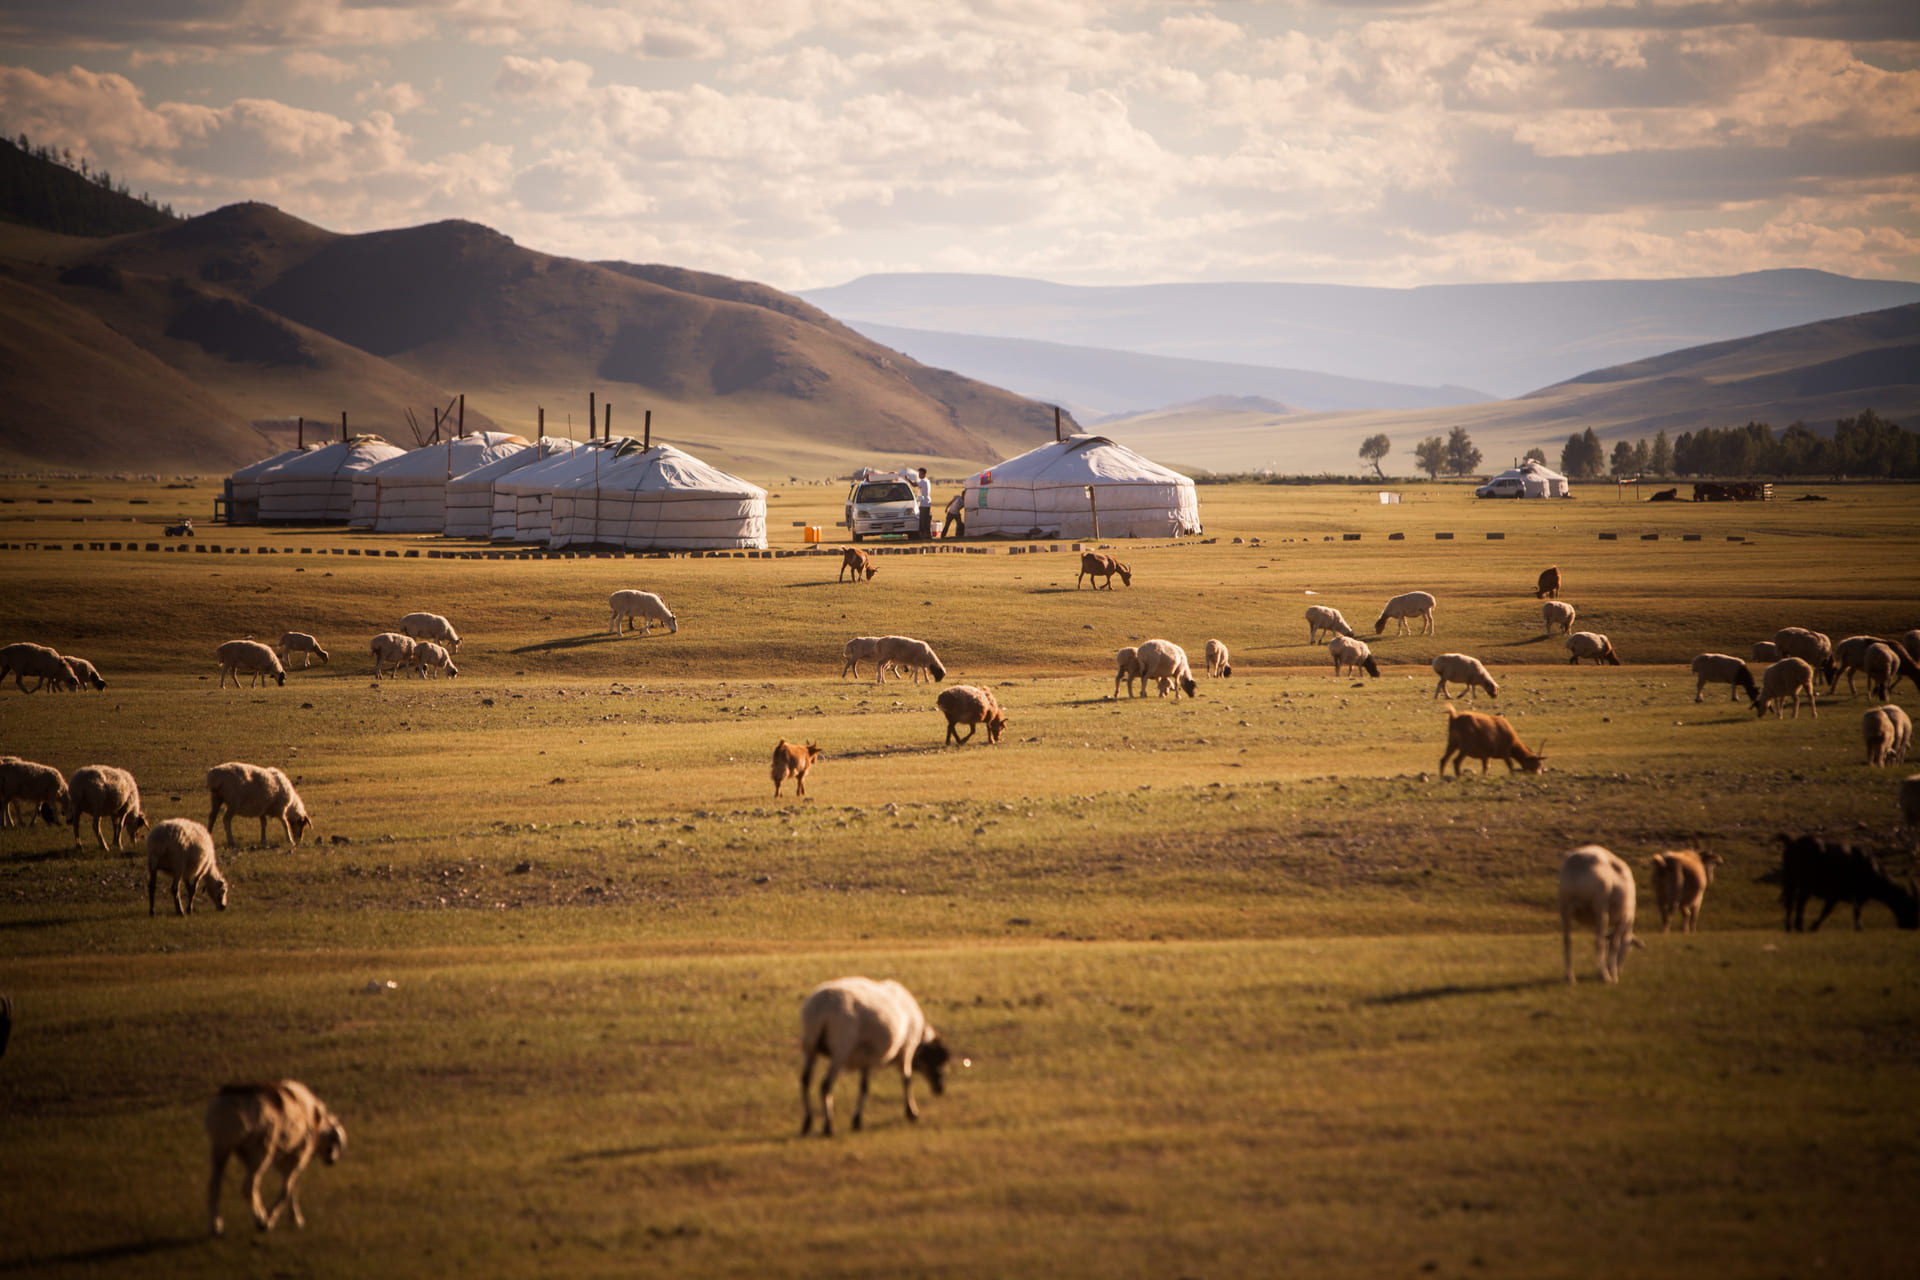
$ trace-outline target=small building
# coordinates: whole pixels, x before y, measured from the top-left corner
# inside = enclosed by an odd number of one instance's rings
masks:
[[[1007,460],[966,479],[963,506],[966,537],[1124,538],[1181,536],[1202,533],[1196,487],[1191,479],[1147,459],[1104,435],[1075,434]]]
[[[636,446],[602,458],[596,470],[581,469],[553,484],[550,542],[551,547],[598,545],[644,550],[766,549],[766,491],[667,444],[645,447]]]
[[[1564,498],[1571,495],[1566,477],[1537,462],[1528,461],[1515,468],[1504,471],[1476,489],[1475,496],[1482,498]]]
[[[402,455],[404,451],[377,436],[365,435],[325,445],[284,461],[258,476],[260,522],[307,523],[346,522],[353,515],[354,479],[377,464]]]

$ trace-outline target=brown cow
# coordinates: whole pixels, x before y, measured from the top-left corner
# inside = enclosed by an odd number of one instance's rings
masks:
[[[1459,713],[1449,704],[1447,746],[1440,762],[1440,771],[1443,775],[1449,759],[1453,759],[1456,778],[1460,773],[1462,764],[1467,757],[1481,759],[1483,776],[1487,773],[1491,759],[1498,758],[1505,761],[1511,774],[1518,768],[1530,773],[1540,773],[1545,755],[1528,750],[1520,741],[1515,730],[1504,717],[1473,712]]]
[[[1557,566],[1553,566],[1539,573],[1536,594],[1536,599],[1558,598],[1562,584],[1561,575]]]
[[[1111,556],[1093,552],[1083,552],[1080,574],[1076,579],[1076,590],[1086,577],[1105,578],[1107,589],[1111,590],[1112,575],[1118,574],[1125,585],[1131,586],[1131,567]]]
[[[845,581],[847,570],[851,569],[853,573],[852,581],[861,582],[863,573],[866,580],[870,580],[877,572],[870,555],[864,551],[852,548],[844,548],[840,575],[836,581]]]
[[[775,786],[777,799],[781,794],[781,789],[786,777],[795,778],[797,793],[801,797],[805,796],[805,776],[822,752],[816,744],[808,743],[804,747],[789,743],[783,737],[773,750],[771,762],[771,777]]]

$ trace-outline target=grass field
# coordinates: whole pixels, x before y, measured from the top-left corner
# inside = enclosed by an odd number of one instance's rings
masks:
[[[835,560],[427,560],[439,542],[321,530],[200,530],[222,552],[72,551],[72,543],[163,541],[153,521],[205,510],[212,489],[79,480],[1,483],[0,561],[6,633],[90,658],[111,682],[100,695],[0,695],[0,749],[61,767],[111,762],[137,774],[150,817],[206,817],[205,768],[231,758],[285,767],[317,820],[301,848],[221,844],[232,909],[146,917],[143,862],[42,826],[0,831],[0,988],[16,1001],[16,1031],[0,1067],[0,1270],[25,1274],[528,1275],[1253,1275],[1905,1274],[1902,1215],[1920,1187],[1920,1006],[1913,936],[1873,905],[1855,934],[1843,908],[1818,935],[1784,935],[1771,885],[1775,832],[1822,829],[1896,852],[1898,776],[1862,766],[1863,686],[1795,719],[1761,721],[1719,689],[1697,705],[1686,661],[1805,624],[1839,637],[1914,627],[1920,490],[1857,486],[1761,505],[1477,504],[1454,486],[1416,486],[1396,508],[1361,490],[1241,485],[1202,489],[1209,543],[1122,545],[1133,587],[1075,591],[1072,553],[887,556],[871,584],[835,584]],[[974,1065],[905,1124],[896,1081],[877,1074],[865,1133],[798,1139],[796,1008],[817,982],[852,972],[902,979]],[[229,1079],[301,1078],[344,1118],[349,1154],[305,1179],[306,1230],[254,1234],[229,1176],[226,1239],[205,1239],[203,1105]],[[1574,942],[1580,985],[1565,988],[1551,884],[1561,854],[1591,839],[1632,860],[1694,844],[1727,855],[1695,936],[1661,935],[1643,870],[1642,940],[1617,989],[1594,983],[1591,939]],[[1502,684],[1497,707],[1549,761],[1542,776],[1437,776],[1445,726],[1427,661],[1448,649],[1479,655]],[[930,640],[957,681],[992,685],[1012,719],[1001,745],[945,748],[930,689],[838,678],[847,636],[898,632]],[[1183,701],[1113,698],[1112,649],[1152,636],[1232,645],[1236,674]],[[1437,636],[1372,637],[1382,679],[1336,678],[1301,620],[1307,603],[1334,604],[1365,634],[1386,596],[1418,588],[1438,595]],[[455,682],[373,681],[365,640],[417,607],[449,614],[464,633]],[[289,629],[320,635],[333,660],[266,689],[215,689],[218,642]],[[1574,669],[1541,629],[1533,576],[1558,563],[1583,627],[1608,633],[1627,666]],[[681,617],[678,635],[607,637],[605,595],[626,586],[661,591]],[[839,490],[793,485],[770,501],[776,547],[799,548],[794,521],[833,524]],[[772,798],[766,755],[779,737],[822,744],[806,802]],[[333,556],[334,549],[422,549],[420,559]]]

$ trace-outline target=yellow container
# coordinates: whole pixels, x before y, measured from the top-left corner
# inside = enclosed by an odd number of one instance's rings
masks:
[[[818,543],[822,541],[822,526],[808,525],[803,529],[803,541],[807,543]]]

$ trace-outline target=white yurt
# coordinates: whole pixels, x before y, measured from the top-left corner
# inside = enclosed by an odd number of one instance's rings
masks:
[[[263,522],[316,522],[347,521],[352,514],[354,480],[359,474],[379,463],[402,455],[404,451],[376,436],[366,435],[308,450],[304,455],[284,462],[259,476],[259,519]]]
[[[963,503],[965,536],[1088,538],[1096,536],[1104,538],[1166,537],[1202,533],[1196,487],[1191,479],[1151,461],[1105,436],[1077,433],[1002,462],[967,479]]]
[[[575,440],[542,437],[525,448],[504,455],[455,477],[446,484],[443,535],[447,537],[487,539],[493,537],[512,538],[514,505],[510,495],[506,501],[506,528],[496,532],[496,482],[515,472],[569,453],[579,445]]]
[[[1529,460],[1496,476],[1475,491],[1482,496],[1513,496],[1513,482],[1519,481],[1519,496],[1526,498],[1563,498],[1569,496],[1569,485],[1566,477],[1537,462]]]
[[[573,450],[512,472],[495,482],[495,511],[492,538],[527,543],[549,540],[555,487],[563,481],[593,476],[595,468],[611,461],[623,448],[641,449],[640,442],[628,437],[615,437],[610,440],[579,441]]]
[[[238,469],[225,482],[227,523],[235,525],[244,524],[258,524],[259,518],[260,479],[264,474],[282,464],[305,455],[312,448],[303,446],[285,451]]]
[[[353,525],[383,532],[412,533],[440,533],[444,525],[446,488],[450,480],[475,468],[524,451],[529,443],[522,437],[502,432],[480,432],[426,445],[366,470],[355,479]]]
[[[602,459],[597,473],[584,470],[554,486],[550,546],[557,547],[594,544],[653,550],[766,549],[766,491],[667,444],[620,452],[619,456]]]

